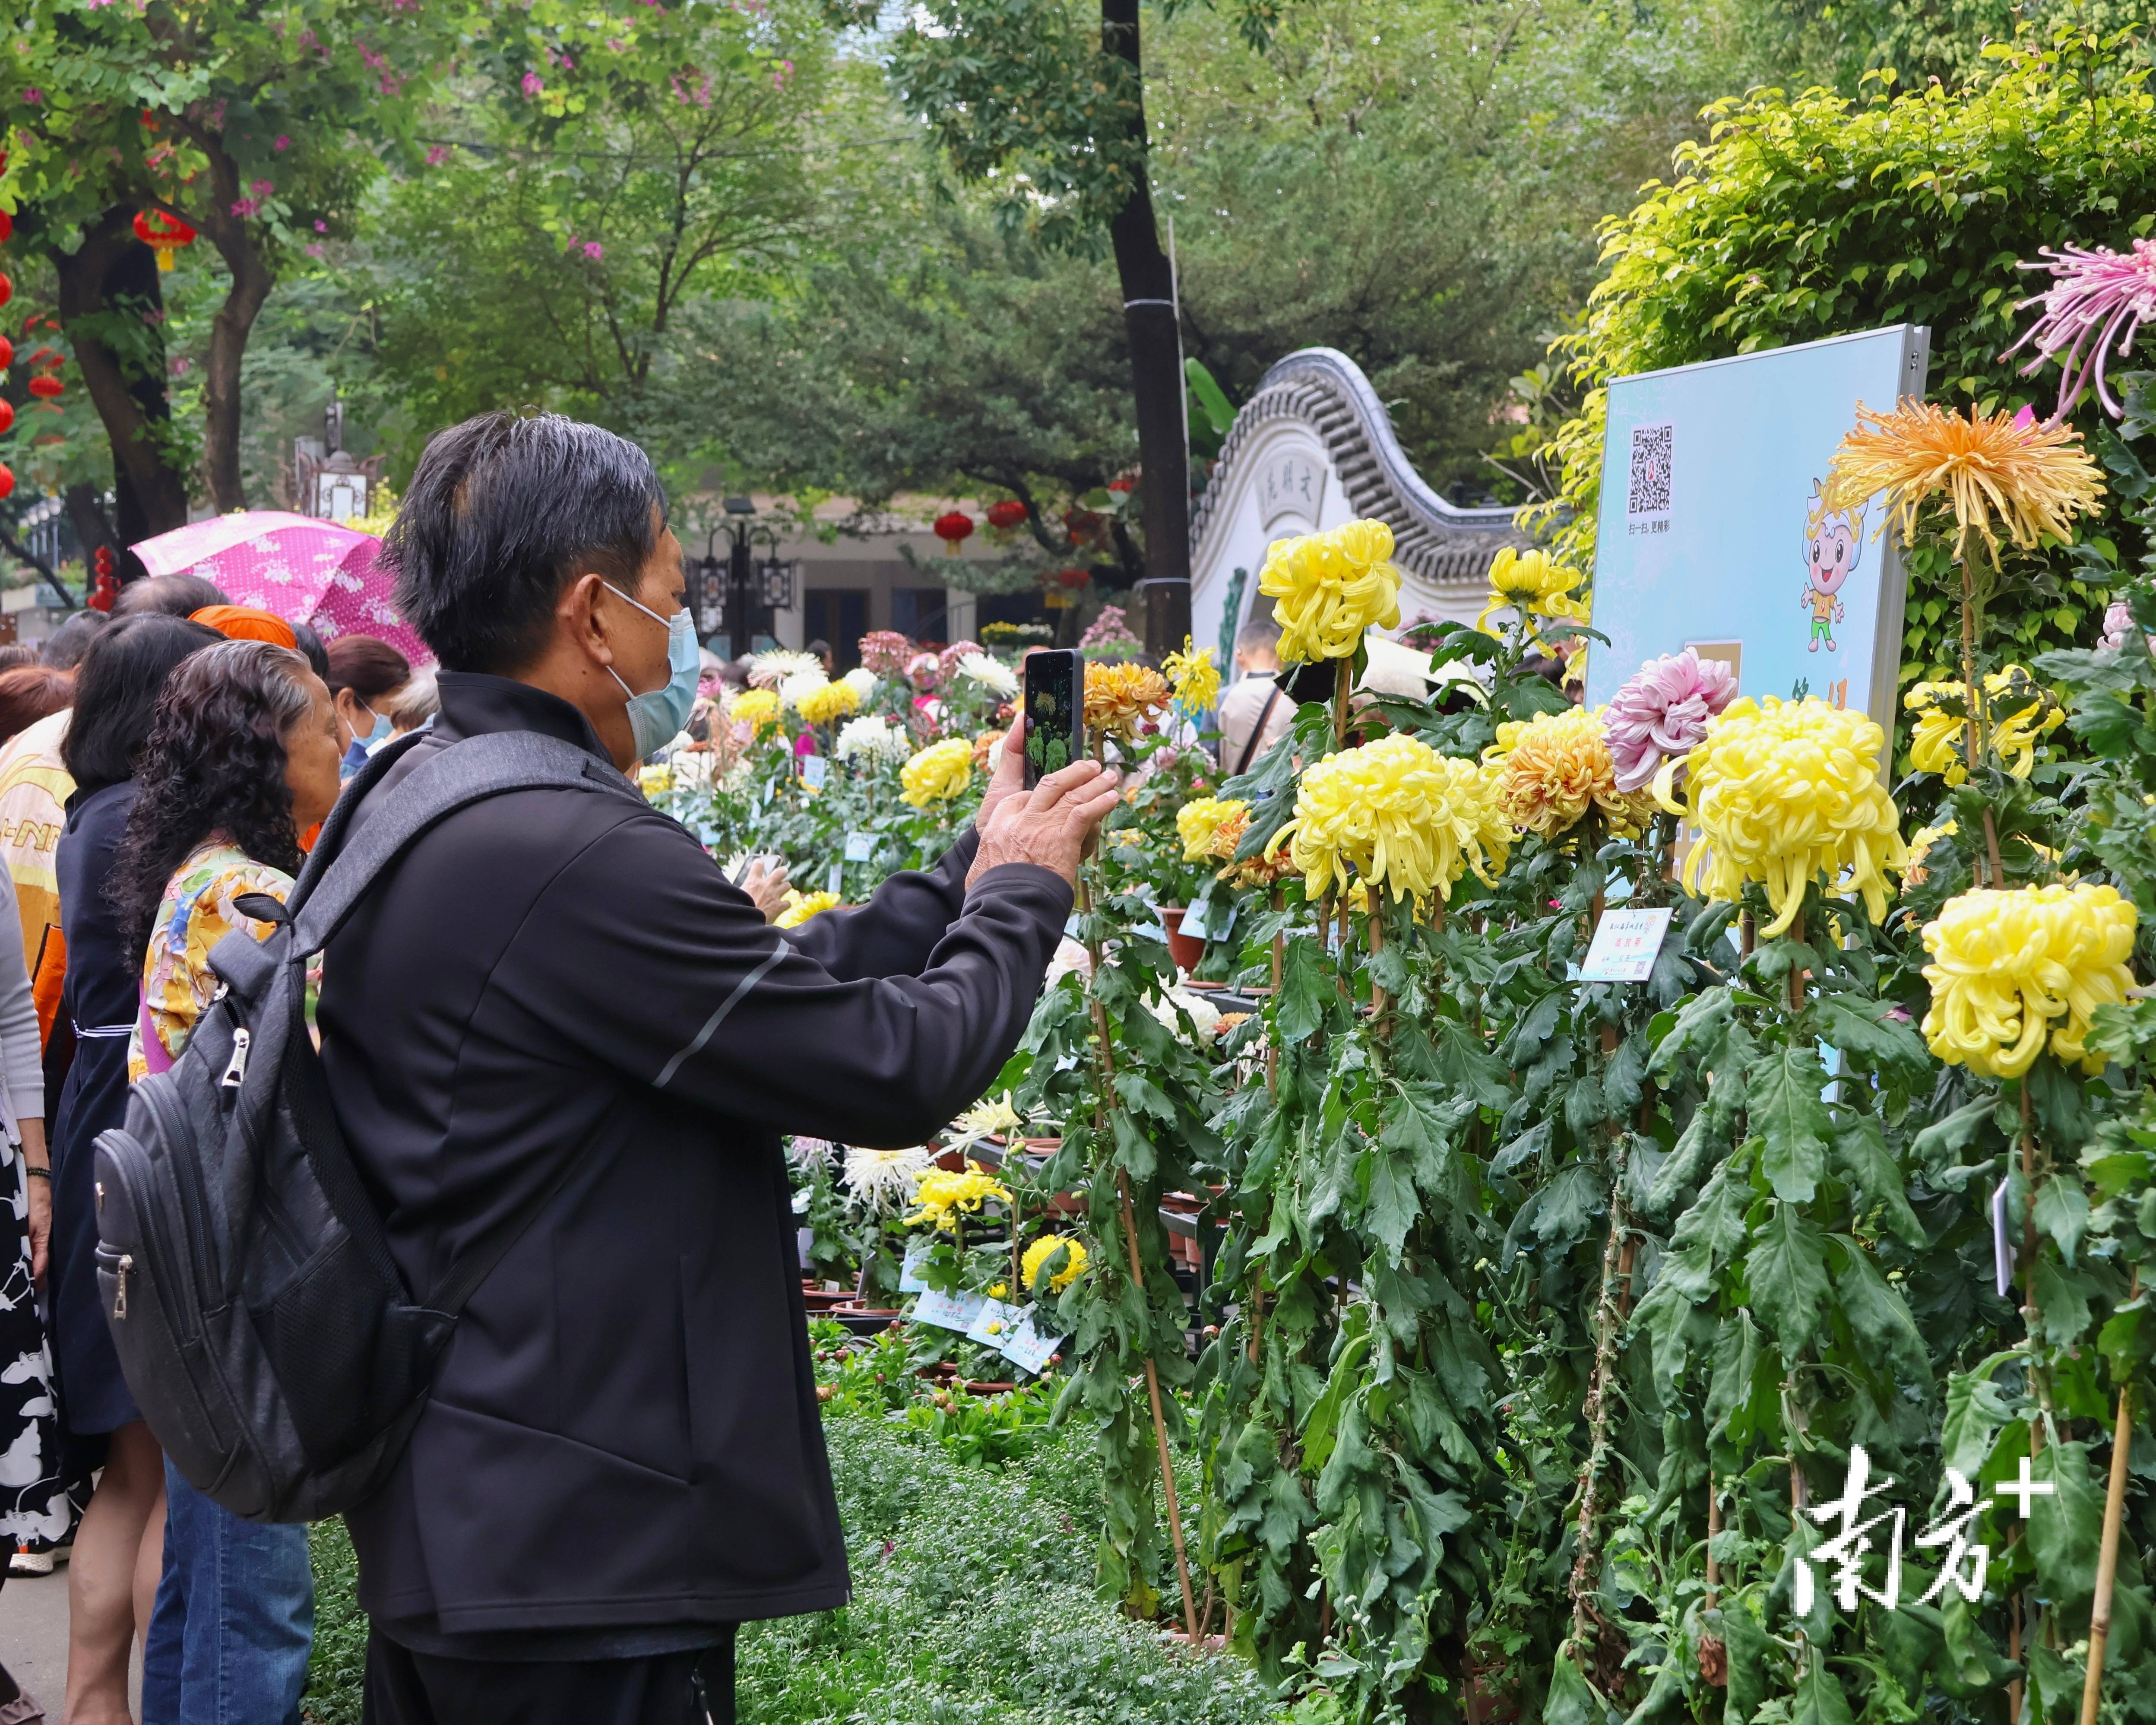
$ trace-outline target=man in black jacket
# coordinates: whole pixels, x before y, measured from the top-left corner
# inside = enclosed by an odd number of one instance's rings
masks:
[[[366,1717],[381,1725],[686,1725],[694,1671],[721,1720],[730,1717],[733,1625],[841,1604],[850,1591],[807,1348],[781,1132],[889,1147],[921,1142],[984,1091],[1021,1034],[1070,906],[1079,852],[1116,799],[1113,774],[1083,762],[1024,790],[1019,755],[1004,751],[977,825],[932,871],[895,876],[865,906],[779,934],[675,821],[613,796],[557,788],[503,793],[450,817],[412,845],[328,946],[319,1016],[331,1098],[411,1287],[430,1288],[536,1192],[568,1181],[469,1301],[407,1452],[382,1493],[348,1517],[370,1617]],[[441,660],[439,720],[356,812],[358,821],[428,752],[490,731],[540,731],[628,769],[670,720],[683,680],[681,559],[649,459],[631,444],[554,415],[473,419],[429,443],[389,537],[402,610]]]

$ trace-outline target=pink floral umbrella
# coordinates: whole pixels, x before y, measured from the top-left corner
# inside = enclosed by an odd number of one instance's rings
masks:
[[[132,548],[151,575],[191,573],[213,582],[236,604],[258,608],[313,628],[327,641],[346,634],[367,634],[389,642],[418,665],[433,663],[433,655],[393,608],[392,572],[379,562],[380,541],[372,536],[328,521],[281,511],[240,511],[199,522],[138,542]]]

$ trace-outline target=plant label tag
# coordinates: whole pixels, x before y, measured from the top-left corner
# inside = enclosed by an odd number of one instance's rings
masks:
[[[844,863],[834,860],[830,865],[827,874],[826,891],[837,896],[842,891]]]
[[[907,1246],[901,1266],[898,1288],[901,1293],[924,1293],[929,1287],[920,1272],[930,1248],[927,1241],[917,1241]]]
[[[978,1293],[952,1295],[930,1289],[919,1295],[911,1316],[915,1322],[963,1332],[968,1331],[978,1317],[985,1299]]]
[[[1179,931],[1187,937],[1204,940],[1224,939],[1233,927],[1235,918],[1235,905],[1209,899],[1190,907],[1185,912]]]
[[[1650,978],[1657,954],[1674,914],[1670,908],[1650,910],[1606,910],[1596,927],[1578,979],[1586,982],[1645,982]]]
[[[2015,1266],[2015,1257],[2009,1240],[2007,1213],[2008,1209],[2009,1181],[2003,1178],[1995,1189],[1991,1200],[1991,1208],[1996,1292],[2003,1298],[2007,1296],[2012,1284]]]
[[[800,757],[800,774],[803,783],[810,789],[819,790],[824,787],[828,773],[829,762],[825,757],[812,755]]]
[[[1040,1376],[1061,1347],[1065,1337],[1045,1334],[1036,1327],[1037,1307],[1028,1307],[1014,1331],[999,1338],[999,1351],[1017,1367],[1033,1375]]]
[[[1004,1340],[1014,1333],[1020,1320],[1021,1308],[994,1298],[987,1298],[983,1302],[978,1315],[966,1332],[968,1339],[1000,1352]]]
[[[875,834],[865,832],[850,832],[845,837],[844,856],[844,862],[865,863],[872,860],[875,847]]]

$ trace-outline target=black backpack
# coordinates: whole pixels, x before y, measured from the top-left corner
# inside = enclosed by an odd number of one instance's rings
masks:
[[[331,1110],[324,1071],[305,1019],[307,968],[375,879],[418,835],[454,811],[508,790],[552,785],[640,798],[619,774],[580,747],[531,732],[475,737],[442,748],[377,800],[346,851],[342,841],[357,806],[416,737],[378,751],[332,811],[285,906],[264,894],[242,896],[240,909],[278,927],[261,942],[245,932],[226,937],[210,956],[221,986],[177,1062],[134,1086],[125,1124],[95,1140],[98,1283],[127,1384],[166,1453],[191,1484],[234,1513],[259,1522],[318,1520],[366,1499],[388,1478],[425,1404],[435,1366],[467,1299],[577,1170],[577,1159],[420,1299],[407,1289]]]

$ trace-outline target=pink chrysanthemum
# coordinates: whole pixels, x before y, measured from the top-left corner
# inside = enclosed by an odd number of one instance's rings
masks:
[[[2092,381],[2101,405],[2115,418],[2124,415],[2106,386],[2106,363],[2110,354],[2129,355],[2140,323],[2156,316],[2156,241],[2136,239],[2127,254],[2105,248],[2041,248],[2038,263],[2020,263],[2019,269],[2049,272],[2054,284],[2043,293],[2017,303],[2016,311],[2041,303],[2044,311],[2021,338],[1999,357],[2005,359],[2034,341],[2036,353],[2021,372],[2030,376],[2051,359],[2063,355],[2061,393],[2051,424],[2061,420],[2082,388]]]
[[[872,630],[860,638],[860,649],[863,667],[880,676],[895,676],[901,674],[916,650],[913,643],[903,634],[892,630]]]
[[[1702,660],[1689,646],[1680,654],[1651,660],[1619,690],[1603,714],[1604,735],[1616,772],[1614,786],[1621,793],[1637,791],[1650,782],[1666,758],[1689,753],[1703,739],[1707,719],[1722,712],[1736,696],[1736,680],[1729,665],[1716,660]]]

